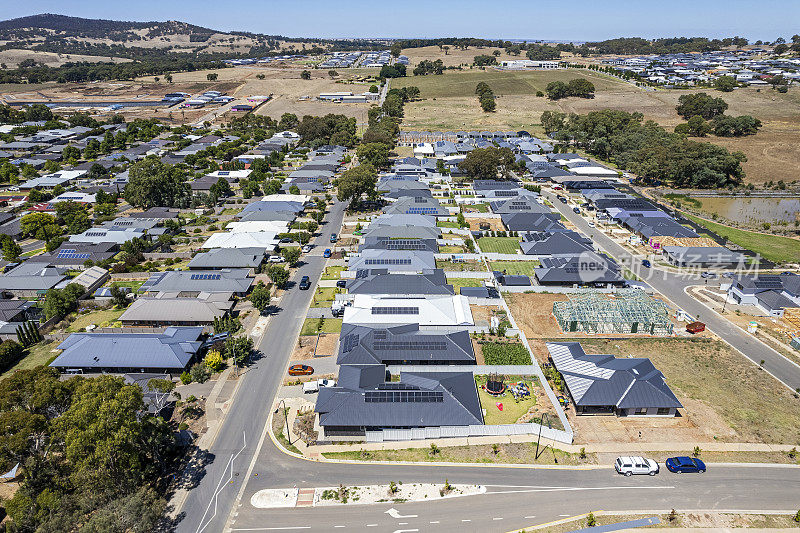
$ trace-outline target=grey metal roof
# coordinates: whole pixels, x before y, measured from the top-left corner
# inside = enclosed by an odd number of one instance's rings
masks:
[[[744,263],[747,259],[743,254],[729,250],[723,247],[694,247],[672,246],[665,246],[663,249],[664,253],[673,259],[685,265],[720,265],[720,266]]]
[[[549,207],[538,203],[534,196],[517,196],[510,199],[490,202],[490,206],[493,213],[498,214],[522,213],[541,214],[554,214]]]
[[[443,270],[437,269],[430,271],[423,271],[421,275],[409,274],[388,274],[388,268],[381,269],[359,270],[355,279],[347,281],[347,289],[349,294],[381,294],[404,295],[454,295],[453,286],[448,284]]]
[[[262,263],[265,257],[263,248],[215,248],[203,253],[199,253],[189,262],[188,266],[189,270],[208,269],[239,268],[256,268]]]
[[[545,258],[540,260],[541,267],[535,269],[535,276],[541,284],[581,284],[623,283],[624,279],[620,273],[618,265],[606,255],[593,252],[584,252],[577,256]]]
[[[399,427],[403,428],[470,425],[483,424],[483,417],[472,372],[442,372],[400,373],[400,382],[376,383],[374,378],[386,371],[384,365],[345,365],[341,368],[338,387],[320,389],[315,410],[319,413],[321,426],[367,427],[371,428],[390,427]],[[348,388],[352,383],[363,380],[346,376],[343,384],[342,373],[370,373],[371,379],[367,386]]]
[[[648,358],[616,358],[612,355],[602,355],[586,354],[580,344],[576,342],[546,344],[555,368],[561,373],[575,403],[581,406],[613,406],[620,409],[653,408],[679,408],[683,406],[665,382],[663,374],[657,370]]]
[[[400,225],[377,225],[371,224],[364,233],[364,238],[373,237],[396,238],[429,238],[438,239],[441,235],[441,229],[437,227],[431,227],[406,224]]]
[[[249,269],[223,269],[217,270],[166,271],[153,274],[138,291],[144,293],[171,292],[207,292],[211,293],[220,292],[231,292],[239,294],[246,293],[249,289],[253,282],[253,278],[248,277]]]
[[[60,368],[119,368],[172,369],[177,370],[185,368],[202,343],[198,340],[203,332],[203,327],[169,327],[162,333],[73,333],[57,347],[63,351],[49,366]]]
[[[513,231],[546,231],[565,227],[559,223],[560,217],[559,213],[523,213],[501,214],[501,220],[508,230]]]
[[[224,301],[212,300],[208,301],[192,298],[153,298],[143,297],[135,300],[118,319],[123,323],[162,323],[166,325],[181,322],[213,323],[214,319],[222,317],[233,308],[233,301]]]
[[[592,240],[574,231],[569,230],[558,232],[532,232],[523,234],[523,240],[520,244],[523,253],[527,255],[546,255],[550,256],[567,255],[576,255],[586,251],[594,251]]]
[[[350,256],[348,264],[348,270],[361,270],[377,268],[379,269],[384,268],[394,272],[420,272],[426,270],[432,270],[436,268],[434,252],[422,251],[392,250],[382,250],[366,249],[359,253],[358,257]]]
[[[66,269],[48,266],[47,264],[30,262],[25,262],[7,273],[0,275],[0,291],[4,290],[15,291],[47,290],[52,288],[66,278],[65,273]]]
[[[373,236],[371,235],[364,238],[364,243],[359,246],[359,252],[367,249],[386,250],[402,250],[427,251],[437,253],[439,249],[436,239],[408,238],[393,238]]]
[[[446,208],[442,207],[436,199],[425,197],[402,197],[385,208],[383,213],[392,214],[400,213],[407,214],[422,214],[434,216],[449,216],[449,212]]]
[[[402,364],[408,360],[412,364],[475,364],[475,356],[469,332],[465,330],[449,333],[420,332],[418,323],[391,327],[373,327],[345,324],[341,331],[337,364],[341,365],[360,364]]]

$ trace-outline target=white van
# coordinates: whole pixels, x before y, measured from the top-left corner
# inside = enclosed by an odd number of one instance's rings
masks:
[[[630,476],[634,474],[640,475],[647,474],[653,476],[659,472],[659,466],[654,460],[645,458],[638,456],[626,456],[622,457],[618,457],[614,463],[615,469],[618,473],[626,476]]]

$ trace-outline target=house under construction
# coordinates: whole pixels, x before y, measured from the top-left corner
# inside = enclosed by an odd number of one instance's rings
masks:
[[[595,291],[590,291],[569,295],[569,300],[553,303],[553,314],[563,332],[579,332],[605,334],[643,334],[661,336],[667,336],[673,334],[673,326],[666,304],[647,295],[644,291],[637,289],[622,289],[612,293],[602,293]]]

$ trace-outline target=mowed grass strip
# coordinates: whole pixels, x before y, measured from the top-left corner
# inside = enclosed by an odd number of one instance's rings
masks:
[[[736,244],[752,251],[773,262],[800,262],[800,240],[792,238],[742,230],[714,222],[684,213],[687,218]]]
[[[491,270],[496,271],[503,272],[510,275],[520,275],[535,276],[535,268],[539,266],[539,261],[491,261],[489,264]]]
[[[478,244],[482,252],[510,254],[515,254],[520,250],[518,238],[513,237],[483,237],[478,239]]]

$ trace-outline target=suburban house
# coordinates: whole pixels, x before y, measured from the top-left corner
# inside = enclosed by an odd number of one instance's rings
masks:
[[[352,305],[345,307],[344,318],[344,324],[360,324],[370,326],[378,325],[383,326],[416,323],[425,328],[440,327],[473,326],[474,321],[467,297],[462,296],[438,295],[419,297],[399,297],[388,295],[379,295],[357,294],[352,301]]]
[[[0,294],[11,297],[26,298],[43,296],[48,290],[54,288],[67,278],[66,273],[67,269],[48,266],[46,263],[38,263],[26,261],[8,272],[0,275]]]
[[[64,243],[55,250],[30,257],[26,262],[45,263],[50,266],[68,268],[74,270],[84,270],[87,260],[94,264],[102,262],[112,258],[119,250],[119,244],[112,242],[105,242],[103,243]]]
[[[525,255],[529,255],[547,257],[568,257],[578,255],[584,252],[590,252],[594,251],[593,243],[590,239],[577,232],[569,230],[554,232],[530,232],[522,234],[522,240],[519,245]]]
[[[239,269],[241,268],[248,269],[249,275],[253,275],[263,262],[265,258],[264,248],[214,248],[202,253],[196,254],[188,264],[188,270],[208,270]]]
[[[385,365],[369,364],[365,365],[344,365],[340,367],[337,386],[320,388],[315,409],[326,440],[345,440],[364,439],[370,430],[479,425],[483,424],[482,410],[472,372],[400,372],[399,381],[387,382]]]
[[[436,268],[434,253],[429,251],[383,250],[365,249],[356,256],[348,256],[348,270],[386,269],[390,272],[420,272],[424,270],[431,270]]]
[[[437,217],[450,216],[450,212],[446,208],[442,207],[436,199],[428,197],[418,196],[404,196],[383,209],[385,214],[420,214],[433,216]]]
[[[449,333],[420,331],[418,323],[391,327],[372,327],[344,324],[340,337],[340,343],[337,361],[338,365],[359,364],[409,365],[475,365],[475,356],[468,330],[462,330]]]
[[[17,334],[17,327],[21,326],[24,322],[31,320],[37,320],[39,316],[39,308],[35,307],[31,301],[24,299],[0,299],[0,340],[11,340],[18,341]]]
[[[707,267],[726,268],[735,268],[743,266],[746,264],[747,257],[743,254],[729,250],[723,247],[665,246],[662,248],[664,258],[671,264],[680,267],[696,267],[703,268]]]
[[[579,342],[554,343],[548,342],[547,346],[550,361],[563,378],[576,409],[576,414],[615,414],[619,416],[650,416],[673,417],[682,405],[666,383],[663,374],[646,358],[617,358],[612,355],[586,354]]]
[[[162,292],[177,293],[179,297],[195,298],[202,293],[229,293],[239,296],[245,296],[253,283],[254,278],[250,277],[248,269],[221,269],[223,270],[169,271],[153,273],[147,281],[140,287],[139,292],[146,295],[157,295]]]
[[[727,292],[727,297],[737,304],[743,304],[754,305],[771,316],[779,317],[783,316],[785,308],[800,308],[800,275],[789,272],[785,272],[779,275],[762,275],[724,276],[719,287]]]
[[[560,215],[557,213],[542,213],[516,212],[518,213],[501,214],[501,219],[504,225],[509,231],[525,232],[538,232],[564,229],[564,227],[560,222]]]
[[[370,236],[364,238],[363,242],[359,247],[359,251],[363,251],[367,249],[380,250],[395,250],[424,251],[437,253],[439,248],[436,239],[410,238],[392,238],[384,237]]]
[[[617,264],[610,258],[605,255],[594,252],[584,252],[577,256],[540,258],[540,266],[535,268],[535,277],[541,285],[580,286],[624,286],[626,282],[621,273]]]
[[[408,274],[390,274],[387,269],[371,269],[369,270],[358,270],[355,279],[347,280],[346,287],[349,295],[362,294],[428,295],[454,295],[453,286],[448,284],[444,271],[440,269],[424,271],[420,275]]]
[[[202,293],[195,298],[175,297],[168,293],[162,293],[156,297],[141,297],[135,300],[131,304],[119,318],[120,322],[125,326],[161,327],[166,326],[208,326],[213,324],[215,319],[221,319],[231,312],[235,303],[230,297],[230,293]]]
[[[201,336],[203,332],[203,327],[168,327],[162,333],[92,332],[73,333],[56,348],[63,351],[49,366],[68,373],[123,373],[154,372],[170,374],[179,374],[193,361],[202,345]]]

